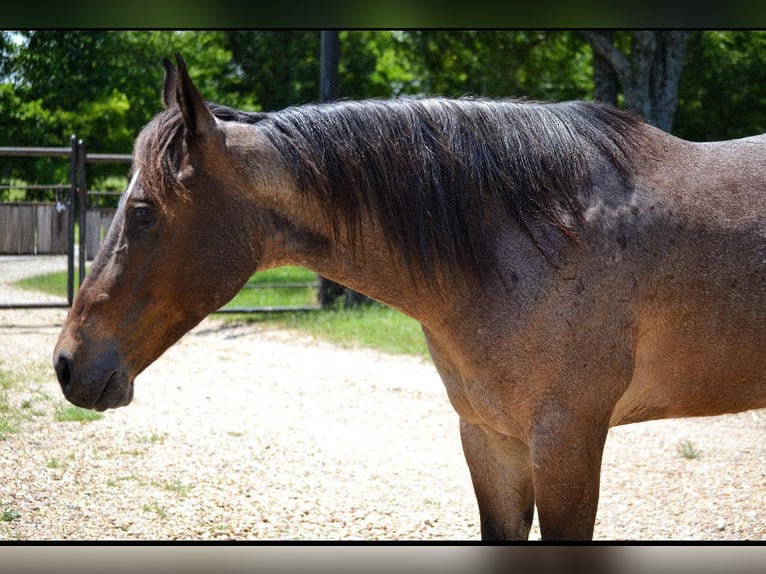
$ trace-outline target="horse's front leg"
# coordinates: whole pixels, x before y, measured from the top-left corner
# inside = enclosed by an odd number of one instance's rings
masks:
[[[533,472],[533,481],[542,540],[592,540],[598,503],[601,461],[608,428],[608,421],[597,421],[588,416],[578,417],[573,413],[553,409],[536,421],[529,446]]]
[[[532,474],[528,447],[521,441],[512,437],[507,437],[461,419],[461,437],[465,456],[470,472],[479,508],[482,540],[527,540],[532,523],[534,510],[534,498]]]

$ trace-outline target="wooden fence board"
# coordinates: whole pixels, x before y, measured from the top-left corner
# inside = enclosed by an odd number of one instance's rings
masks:
[[[35,254],[35,205],[5,204],[2,206],[3,215],[0,219],[0,235],[2,239],[2,253],[9,254]]]
[[[37,206],[37,244],[36,248],[38,254],[67,254],[68,227],[69,221],[68,213],[65,211],[58,212],[56,208],[56,204],[41,204]]]
[[[15,236],[16,238],[12,209],[7,205],[0,204],[0,254],[15,254]]]
[[[111,208],[99,208],[90,210],[86,214],[86,253],[89,260],[93,259],[105,237],[117,209]]]
[[[0,204],[0,254],[11,255],[42,254],[66,254],[67,248],[68,224],[69,220],[66,212],[57,213],[55,203],[33,203],[12,203]]]

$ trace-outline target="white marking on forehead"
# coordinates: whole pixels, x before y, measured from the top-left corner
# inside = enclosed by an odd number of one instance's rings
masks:
[[[126,190],[123,194],[119,201],[118,208],[123,206],[127,200],[130,196],[135,187],[139,174],[140,170],[136,170],[136,171],[132,177]]]

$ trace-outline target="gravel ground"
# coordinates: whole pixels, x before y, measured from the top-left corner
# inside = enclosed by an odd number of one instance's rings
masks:
[[[13,381],[0,388],[0,419],[12,420],[17,432],[4,433],[0,443],[0,540],[479,540],[478,514],[459,440],[457,420],[431,363],[416,358],[387,355],[364,349],[344,349],[295,333],[207,318],[138,378],[134,402],[90,422],[57,422],[54,414],[66,406],[50,366],[50,356],[66,310],[0,310],[0,381]],[[594,537],[599,540],[766,540],[766,410],[724,416],[648,422],[611,429],[604,454],[601,497]],[[11,289],[3,283],[66,264],[64,258],[13,258],[0,258],[0,302],[31,300],[30,293]],[[678,448],[686,442],[697,458],[683,458]],[[540,539],[536,522],[530,540]]]

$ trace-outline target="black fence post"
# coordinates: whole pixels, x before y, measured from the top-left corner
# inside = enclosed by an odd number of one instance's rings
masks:
[[[86,256],[86,225],[87,207],[88,199],[85,166],[86,152],[83,140],[78,140],[77,145],[77,182],[78,202],[79,228],[79,284],[81,285],[85,278]]]
[[[74,134],[70,136],[70,150],[71,148],[70,161],[69,189],[65,203],[65,207],[68,211],[67,217],[68,221],[67,238],[67,297],[68,305],[71,307],[74,297],[74,256],[75,234],[75,213],[77,189],[77,139]]]

